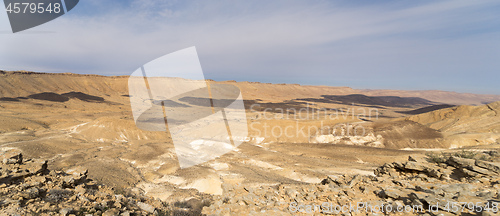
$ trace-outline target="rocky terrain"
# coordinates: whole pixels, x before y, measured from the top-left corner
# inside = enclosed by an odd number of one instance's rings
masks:
[[[179,166],[174,144],[168,131],[145,131],[136,126],[132,113],[126,75],[111,77],[92,75],[0,71],[0,154],[7,158],[0,171],[0,213],[35,215],[65,213],[79,215],[103,213],[112,214],[195,214],[232,214],[289,214],[290,201],[297,201],[297,205],[330,201],[337,204],[365,200],[376,203],[422,203],[426,208],[425,197],[416,199],[407,192],[433,193],[416,188],[420,185],[434,185],[470,184],[478,187],[468,190],[475,192],[494,185],[475,182],[485,180],[482,176],[469,177],[480,172],[493,182],[496,171],[484,172],[482,163],[460,168],[448,159],[462,149],[477,152],[493,152],[499,149],[500,133],[500,102],[499,95],[481,95],[434,91],[359,90],[346,87],[312,86],[226,81],[214,83],[234,84],[240,88],[245,104],[249,133],[242,144],[218,158],[184,169]],[[394,161],[406,161],[410,154],[422,170],[411,171],[406,162],[393,164]],[[380,192],[388,187],[401,192],[401,198],[384,197]],[[427,161],[429,152],[445,152],[450,155],[434,157],[439,164]],[[477,159],[496,160],[495,154],[481,153]],[[435,191],[434,197],[454,200]],[[54,202],[52,192],[64,194]],[[440,178],[448,172],[463,174]],[[374,171],[385,163],[390,164],[381,169],[374,176]],[[153,213],[140,207],[153,207]],[[19,153],[30,159],[19,160]],[[353,135],[353,130],[364,131]],[[409,183],[403,185],[393,181]]]
[[[167,203],[160,200],[144,196],[141,192],[127,191],[118,191],[110,187],[92,181],[87,175],[88,171],[84,169],[62,171],[48,170],[47,161],[41,160],[23,159],[22,154],[16,151],[8,151],[0,155],[0,215],[83,215],[123,216],[134,215],[199,215],[202,207],[210,204],[210,196],[202,195],[197,198],[171,203]]]
[[[374,171],[374,175],[339,175],[326,177],[320,184],[280,184],[264,186],[239,185],[225,187],[223,195],[214,197],[214,203],[210,206],[204,208],[203,213],[210,215],[293,215],[297,214],[312,215],[330,214],[341,215],[497,215],[500,211],[498,207],[500,200],[500,165],[497,151],[477,152],[468,152],[464,151],[441,155],[431,154],[426,157],[409,157],[407,161],[399,161],[385,164]]]
[[[373,174],[363,175],[328,175],[319,183],[244,184],[223,184],[223,193],[219,195],[197,194],[189,199],[166,202],[144,195],[143,191],[119,191],[111,187],[97,183],[88,178],[88,171],[84,169],[76,169],[64,171],[48,170],[47,161],[41,160],[25,159],[19,151],[11,150],[0,155],[0,215],[191,215],[293,215],[297,214],[312,215],[336,214],[343,215],[495,215],[500,212],[498,205],[500,201],[500,154],[496,151],[455,151],[441,154],[433,153],[425,155],[409,156],[408,160],[388,163],[375,169]]]

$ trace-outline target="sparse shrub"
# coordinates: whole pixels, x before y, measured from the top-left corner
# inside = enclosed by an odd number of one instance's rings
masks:
[[[175,210],[172,215],[179,216],[198,216],[202,214],[196,212],[195,214],[195,212],[180,210]]]
[[[461,152],[454,153],[453,156],[461,158],[471,159],[475,159],[475,157],[476,157],[478,153],[477,152],[469,151],[462,150]]]
[[[182,208],[191,208],[191,205],[190,204],[186,202],[176,201],[174,204],[175,207]]]
[[[84,216],[88,214],[89,213],[90,213],[88,209],[84,207],[81,207],[76,213],[77,216]]]
[[[134,195],[131,191],[131,190],[126,188],[120,187],[116,187],[118,188],[114,188],[114,192],[117,194],[122,195],[126,197],[130,197]]]
[[[69,197],[73,195],[73,194],[70,190],[60,189],[53,189],[49,191],[48,192],[46,196],[46,201],[53,203],[57,203],[69,198]]]
[[[460,158],[471,159],[487,161],[493,161],[494,157],[491,152],[483,152],[469,151],[463,150],[459,152],[449,153],[444,152],[438,153],[430,153],[426,154],[428,162],[439,163],[444,163],[452,156]]]
[[[213,203],[211,199],[204,199],[202,200],[178,201],[173,204],[173,211],[173,215],[203,215],[201,214],[203,207],[209,206]],[[228,200],[229,202],[229,197]],[[179,209],[174,209],[177,208]]]
[[[448,159],[450,156],[450,154],[448,153],[443,152],[439,153],[430,153],[426,154],[427,158],[427,159],[429,162],[438,163],[445,163]]]
[[[170,216],[174,214],[170,211],[168,210],[157,210],[157,215],[160,216]]]

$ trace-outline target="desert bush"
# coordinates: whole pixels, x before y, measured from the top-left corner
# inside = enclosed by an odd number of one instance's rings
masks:
[[[483,152],[471,151],[461,150],[463,151],[455,152],[448,152],[434,153],[430,153],[426,154],[428,162],[439,163],[444,163],[452,156],[460,158],[471,159],[489,161],[493,161],[495,156],[498,155],[496,151],[492,153],[493,152]]]
[[[451,155],[451,154],[443,152],[439,153],[428,153],[426,154],[428,162],[439,163],[445,163]]]
[[[53,189],[49,191],[48,191],[46,195],[45,200],[52,203],[57,203],[69,198],[69,197],[73,195],[73,194],[70,190],[60,189]]]

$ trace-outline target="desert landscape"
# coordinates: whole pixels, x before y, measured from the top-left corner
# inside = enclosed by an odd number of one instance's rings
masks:
[[[272,215],[313,215],[332,214],[355,215],[497,215],[500,198],[500,95],[486,95],[440,91],[369,90],[340,87],[206,80],[207,83],[238,86],[242,95],[248,127],[248,136],[241,139],[245,141],[233,150],[212,160],[186,168],[180,167],[170,133],[166,131],[145,131],[137,127],[132,114],[127,76],[107,76],[64,73],[42,73],[23,71],[0,71],[0,206],[0,215]],[[421,206],[417,211],[398,211],[398,207]],[[336,206],[350,206],[348,211],[335,211]],[[463,202],[456,210],[451,204]],[[370,210],[368,206],[378,206],[378,210]]]

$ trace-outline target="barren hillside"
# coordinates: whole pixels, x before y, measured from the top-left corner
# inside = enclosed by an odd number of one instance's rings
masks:
[[[117,188],[133,188],[153,197],[168,200],[190,198],[194,191],[211,194],[221,194],[228,185],[248,185],[303,184],[318,183],[328,175],[349,174],[371,175],[375,167],[399,159],[405,159],[410,154],[424,154],[426,150],[446,149],[451,147],[472,146],[476,148],[487,148],[479,145],[495,145],[498,139],[500,121],[498,117],[499,103],[484,103],[500,100],[500,96],[464,94],[451,92],[428,91],[357,90],[346,87],[309,86],[223,81],[240,87],[244,99],[249,129],[245,142],[230,152],[210,161],[185,169],[180,168],[172,140],[166,131],[143,131],[136,126],[131,111],[127,76],[110,77],[93,75],[63,74],[50,74],[27,72],[10,72],[0,71],[0,151],[16,150],[31,158],[45,159],[53,169],[70,169],[80,167],[88,169],[90,178]],[[352,129],[357,129],[363,134],[352,134]],[[188,104],[197,102],[192,100],[184,100]],[[449,104],[468,104],[457,107]],[[281,128],[285,133],[276,134]]]
[[[425,99],[440,104],[467,105],[477,105],[500,101],[500,95],[484,95],[439,91],[411,91],[389,90],[360,90],[347,87],[313,86],[304,86],[296,84],[275,84],[252,82],[241,82],[225,81],[225,83],[232,83],[240,88],[244,94],[245,100],[253,100],[257,99],[269,101],[281,101],[305,98],[323,98],[323,96],[336,95],[347,95],[360,94],[368,96],[392,96]],[[127,84],[128,76],[111,76],[85,75],[66,73],[55,74],[53,73],[42,73],[18,71],[16,72],[0,71],[0,98],[5,98],[2,100],[9,100],[9,98],[26,97],[30,95],[46,92],[61,94],[72,92],[81,92],[90,95],[102,97],[115,97],[119,101],[126,101],[126,98],[117,97],[128,94]]]

